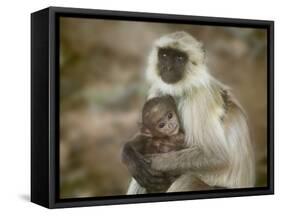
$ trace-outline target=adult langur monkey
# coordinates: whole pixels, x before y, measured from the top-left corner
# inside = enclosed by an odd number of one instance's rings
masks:
[[[134,168],[136,172],[144,173],[135,177],[130,184],[127,194],[133,194],[146,193],[144,189],[138,183],[139,181],[144,188],[150,184],[160,184],[165,181],[161,174],[166,172],[174,173],[179,177],[172,182],[167,192],[188,191],[206,189],[215,187],[232,188],[240,188],[253,187],[255,182],[255,175],[254,156],[251,144],[250,139],[246,116],[240,105],[230,92],[229,88],[211,76],[205,63],[204,52],[202,48],[202,44],[186,32],[176,32],[162,37],[156,41],[148,60],[148,65],[146,73],[150,88],[148,95],[148,99],[158,96],[167,95],[171,95],[175,99],[181,123],[185,132],[186,149],[172,152],[158,154],[154,154],[149,157],[140,157],[130,151],[124,151],[122,155],[132,159],[130,160],[135,164]]]

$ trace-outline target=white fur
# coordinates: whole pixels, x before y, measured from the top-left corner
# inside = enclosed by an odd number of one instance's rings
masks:
[[[233,102],[237,107],[234,113],[230,113],[230,118],[225,121],[229,122],[223,123],[221,119],[225,111],[223,106],[223,102],[220,94],[222,90],[229,91],[229,89],[211,76],[204,61],[204,54],[201,43],[185,32],[178,32],[162,37],[156,41],[148,60],[146,75],[147,80],[151,87],[148,94],[148,98],[169,94],[175,98],[181,118],[182,123],[186,136],[186,140],[189,145],[200,146],[208,155],[217,154],[223,156],[229,162],[229,166],[225,169],[209,172],[197,170],[196,173],[203,181],[211,186],[219,186],[233,188],[253,187],[255,180],[255,170],[253,153],[249,135],[249,132],[245,116],[239,104],[233,98]],[[184,79],[175,84],[168,84],[164,83],[158,74],[157,65],[157,51],[159,47],[168,47],[166,46],[179,49],[186,52],[189,58]]]

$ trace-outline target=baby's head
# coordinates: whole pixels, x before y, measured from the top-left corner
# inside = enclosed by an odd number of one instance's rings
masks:
[[[149,100],[145,103],[143,109],[142,114],[142,118],[143,126],[147,129],[148,129],[152,136],[162,137],[175,135],[178,134],[180,127],[179,118],[177,112],[177,108],[174,99],[170,96],[165,96],[161,97],[156,97]]]

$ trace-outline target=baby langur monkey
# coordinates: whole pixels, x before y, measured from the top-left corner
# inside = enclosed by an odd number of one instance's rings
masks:
[[[132,171],[136,164],[129,163],[130,159],[128,157],[132,158],[138,154],[145,155],[153,154],[158,153],[164,153],[181,150],[181,149],[186,148],[185,141],[185,135],[181,129],[176,105],[174,99],[170,96],[163,96],[161,97],[156,97],[149,100],[145,103],[142,112],[142,125],[139,133],[133,140],[126,143],[123,152],[123,162],[127,165],[129,170],[133,176],[139,174]],[[162,183],[156,186],[151,186],[151,188],[146,187],[146,193],[157,192],[166,192],[166,191],[173,181],[174,176],[167,173],[162,173],[167,180],[164,184]]]
[[[181,150],[184,146],[185,136],[180,127],[179,117],[178,116],[176,104],[171,96],[166,96],[162,97],[158,97],[148,100],[145,104],[143,108],[142,115],[142,124],[141,133],[149,138],[148,142],[144,143],[143,148],[140,149],[140,152],[145,155],[147,154],[160,153],[165,153],[173,151]]]

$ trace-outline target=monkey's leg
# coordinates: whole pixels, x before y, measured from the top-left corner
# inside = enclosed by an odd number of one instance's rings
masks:
[[[216,187],[214,187],[210,186],[198,178],[194,175],[188,174],[184,174],[174,181],[167,191],[168,192],[179,192],[190,191],[209,190],[216,189]]]

